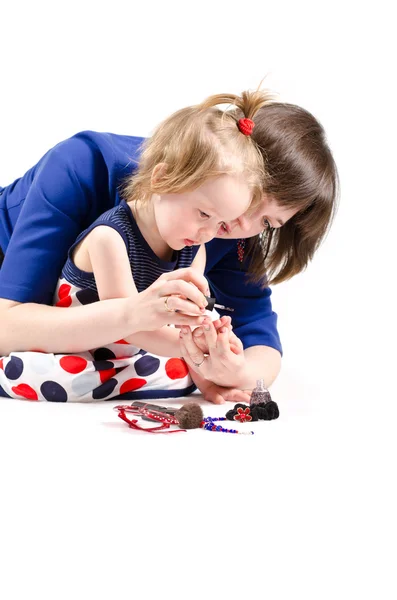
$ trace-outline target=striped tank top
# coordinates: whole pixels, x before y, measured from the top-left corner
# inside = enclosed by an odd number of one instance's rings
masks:
[[[162,274],[190,266],[200,246],[186,247],[179,251],[174,251],[171,261],[164,261],[155,254],[142,235],[139,229],[128,204],[123,200],[120,204],[101,215],[91,226],[81,233],[74,244],[70,249],[58,285],[54,303],[59,306],[67,306],[79,304],[87,304],[99,300],[95,279],[93,273],[82,271],[73,263],[71,257],[75,248],[85,236],[97,226],[102,225],[110,226],[119,232],[126,246],[132,273],[137,290],[141,292],[151,285]],[[73,288],[68,290],[68,294],[63,293],[60,298],[59,289],[62,285],[66,292],[65,283]],[[65,296],[75,296],[76,302],[65,303]]]

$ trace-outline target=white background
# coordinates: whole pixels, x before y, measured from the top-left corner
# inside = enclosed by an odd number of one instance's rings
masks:
[[[5,186],[35,163],[49,147],[83,129],[147,136],[159,121],[181,107],[199,102],[210,94],[256,88],[261,79],[284,99],[310,110],[324,126],[339,170],[341,185],[340,208],[330,234],[307,271],[272,291],[285,353],[282,373],[271,391],[282,412],[278,422],[255,424],[255,436],[234,436],[201,432],[157,437],[133,433],[117,422],[109,404],[86,406],[35,405],[4,400],[0,404],[0,556],[0,591],[3,598],[156,598],[165,597],[330,598],[395,598],[397,591],[391,569],[396,560],[395,430],[396,426],[395,346],[396,326],[394,297],[396,190],[395,182],[396,136],[395,33],[390,2],[201,2],[12,2],[0,10],[0,183]],[[205,406],[206,414],[224,414],[224,410]]]

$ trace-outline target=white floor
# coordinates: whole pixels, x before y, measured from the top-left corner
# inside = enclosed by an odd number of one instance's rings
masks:
[[[271,392],[282,412],[279,420],[239,426],[256,431],[254,436],[239,436],[198,430],[170,435],[150,435],[132,431],[118,419],[109,402],[82,406],[0,400],[1,493],[0,498],[1,599],[7,600],[21,599],[152,598],[234,598],[309,599],[396,598],[395,567],[396,512],[395,471],[395,411],[385,414],[370,394],[333,398],[328,389],[303,391],[287,368]],[[224,415],[225,408],[202,404],[206,415]]]

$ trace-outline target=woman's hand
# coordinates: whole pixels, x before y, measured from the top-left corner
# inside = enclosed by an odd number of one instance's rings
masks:
[[[191,369],[216,385],[232,388],[238,388],[241,375],[245,365],[245,357],[242,343],[236,335],[226,326],[222,326],[217,330],[215,324],[207,321],[202,329],[196,330],[192,333],[188,327],[182,327],[180,335],[180,342],[181,354]],[[199,338],[204,338],[204,345],[202,339],[198,342]]]
[[[205,277],[192,268],[186,268],[163,274],[147,289],[131,298],[132,308],[136,316],[137,327],[136,331],[151,331],[156,330],[167,324],[194,326],[201,325],[205,319],[205,308],[207,302],[204,296],[207,292],[208,285]]]
[[[193,334],[194,341],[197,347],[205,354],[209,353],[208,347],[208,343],[204,334],[203,326],[212,321],[207,317],[202,326],[194,329]],[[223,327],[225,327],[231,332],[233,328],[231,321],[231,317],[227,316],[223,316],[211,322],[213,325],[217,331]],[[238,354],[238,347],[232,342],[238,336],[229,336],[229,339],[231,350]]]

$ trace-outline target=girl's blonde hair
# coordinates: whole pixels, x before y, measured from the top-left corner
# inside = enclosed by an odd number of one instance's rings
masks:
[[[163,121],[156,129],[151,137],[145,141],[137,170],[127,181],[123,190],[124,197],[129,201],[138,199],[144,202],[149,200],[152,194],[181,193],[197,188],[209,179],[225,174],[243,175],[252,191],[253,204],[258,203],[262,199],[265,173],[262,153],[252,138],[243,134],[238,127],[238,120],[243,117],[252,119],[260,108],[272,101],[273,97],[268,91],[243,92],[241,96],[233,96],[233,108],[239,108],[239,117],[235,111],[220,110],[216,106],[225,102],[225,98],[232,98],[223,94],[210,96],[201,104],[181,109]],[[152,179],[153,169],[160,163],[166,163],[166,169],[156,181]]]

